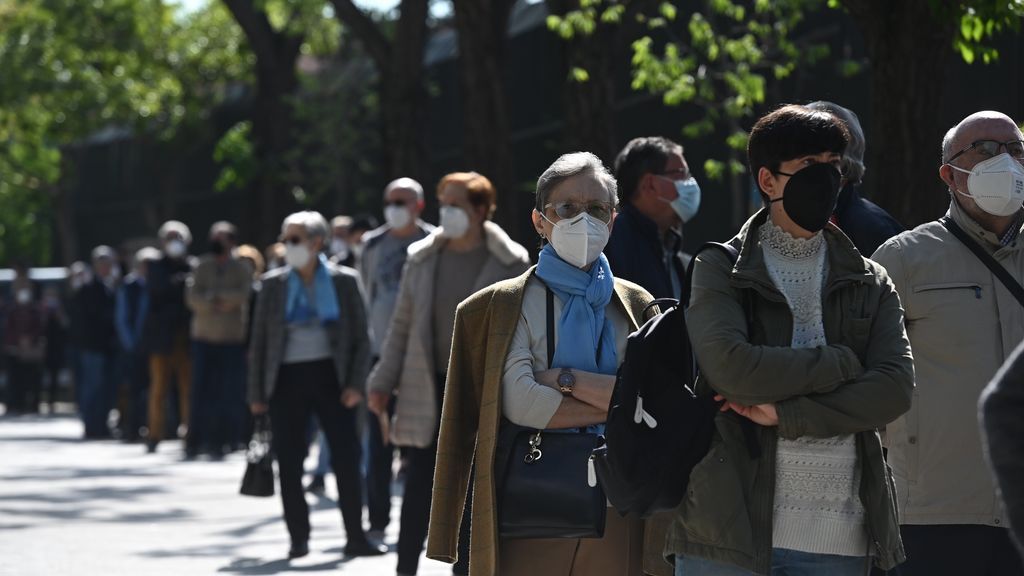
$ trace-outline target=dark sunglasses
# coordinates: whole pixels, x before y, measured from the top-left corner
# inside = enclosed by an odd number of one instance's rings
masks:
[[[395,200],[389,201],[385,200],[384,205],[387,206],[392,206],[401,207],[406,205],[408,203],[404,200]]]
[[[293,245],[299,245],[304,243],[304,239],[297,236],[290,236],[288,237],[282,238],[282,242],[286,244]]]
[[[550,203],[544,206],[545,212],[552,207],[556,215],[561,219],[570,219],[577,216],[584,211],[593,217],[606,223],[610,222],[615,207],[606,202],[596,202],[584,204],[569,202],[564,202],[560,203]]]
[[[1006,142],[1001,142],[986,139],[972,142],[970,145],[951,156],[945,163],[949,163],[964,154],[972,150],[977,150],[979,154],[987,158],[992,158],[999,154],[1000,149],[1005,149],[1010,156],[1017,159],[1024,159],[1024,140],[1013,140]]]

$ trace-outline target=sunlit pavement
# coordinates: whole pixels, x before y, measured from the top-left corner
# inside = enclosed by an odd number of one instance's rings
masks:
[[[143,445],[113,441],[81,441],[82,425],[71,416],[0,417],[0,575],[133,575],[273,574],[293,572],[305,574],[395,575],[394,543],[397,539],[398,498],[386,540],[393,551],[383,557],[343,560],[344,535],[330,477],[327,497],[309,496],[313,529],[308,557],[292,561],[285,559],[289,541],[282,517],[280,498],[254,498],[237,495],[245,465],[243,456],[235,453],[219,463],[203,459],[185,463],[180,441],[162,443],[157,454],[146,454]],[[424,559],[418,573],[423,576],[451,575],[448,565]]]

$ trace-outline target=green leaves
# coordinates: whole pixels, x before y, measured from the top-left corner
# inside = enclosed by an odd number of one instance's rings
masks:
[[[954,47],[969,65],[979,60],[986,64],[996,61],[999,56],[998,50],[987,43],[992,37],[1005,30],[1019,31],[1024,14],[1024,0],[990,0],[981,2],[973,2],[967,6],[961,6],[959,17],[959,35],[954,41]]]

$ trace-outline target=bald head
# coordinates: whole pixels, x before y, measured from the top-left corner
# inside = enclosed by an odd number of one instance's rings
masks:
[[[942,145],[942,163],[948,162],[949,158],[978,140],[987,139],[1002,142],[1022,139],[1021,131],[1010,117],[1000,112],[988,110],[974,113],[968,116],[946,133]]]
[[[385,197],[388,197],[389,193],[396,190],[403,190],[412,192],[418,201],[422,201],[424,197],[424,193],[422,185],[417,181],[411,178],[403,177],[391,181],[385,188],[384,193]]]

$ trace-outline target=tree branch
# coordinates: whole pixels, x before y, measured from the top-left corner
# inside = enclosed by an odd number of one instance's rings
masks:
[[[376,23],[368,14],[358,7],[350,0],[330,0],[335,10],[336,16],[341,23],[349,28],[361,41],[379,69],[386,69],[390,61],[391,53],[391,45]]]

